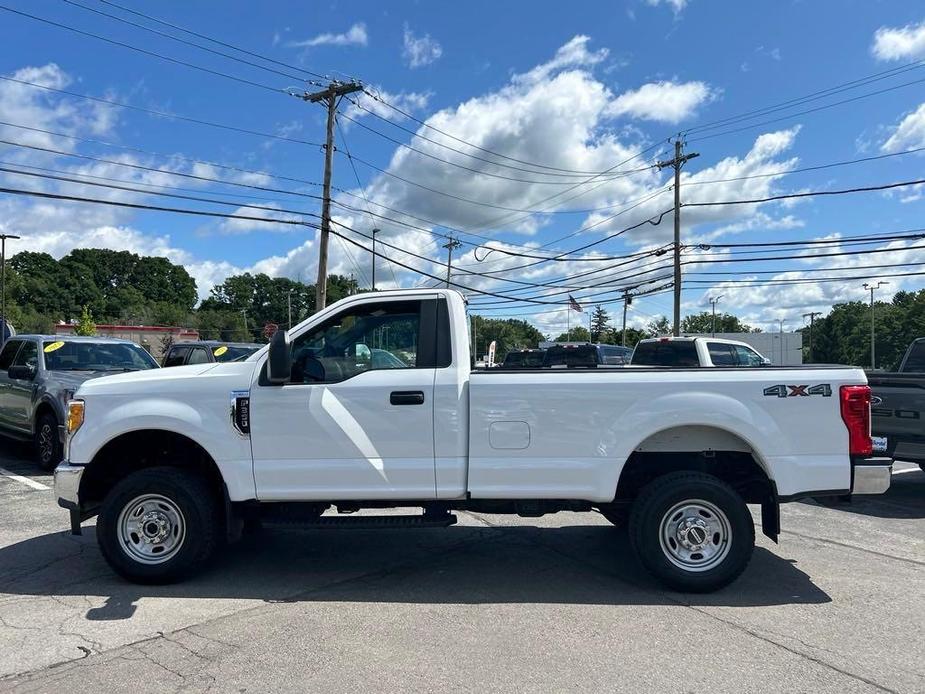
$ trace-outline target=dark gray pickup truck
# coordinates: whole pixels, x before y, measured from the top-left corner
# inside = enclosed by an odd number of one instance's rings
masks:
[[[925,470],[925,337],[914,340],[907,350],[898,371],[894,373],[868,372],[868,380],[872,390],[872,432],[874,439],[874,452],[885,453],[896,460],[918,463]]]

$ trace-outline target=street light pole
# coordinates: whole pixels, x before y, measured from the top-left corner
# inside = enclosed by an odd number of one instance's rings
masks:
[[[5,243],[7,239],[19,239],[19,236],[10,234],[0,234],[0,313],[2,313],[2,327],[0,327],[0,344],[5,343],[7,331],[9,330],[9,324],[6,312],[5,303]]]
[[[719,295],[715,297],[709,297],[709,301],[712,307],[712,336],[715,337],[716,333],[716,305],[718,302],[724,295]]]
[[[870,319],[871,323],[870,336],[871,358],[871,370],[875,369],[875,316],[874,291],[882,286],[885,286],[889,284],[888,282],[878,281],[876,285],[864,283],[863,288],[870,291]]]

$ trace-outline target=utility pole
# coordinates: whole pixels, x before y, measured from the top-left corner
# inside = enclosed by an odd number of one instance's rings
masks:
[[[0,234],[0,312],[2,312],[2,326],[0,326],[0,344],[5,343],[7,331],[12,332],[10,329],[5,307],[5,243],[7,239],[20,239],[20,236],[9,234]]]
[[[327,262],[330,226],[331,180],[333,163],[335,116],[339,97],[362,90],[362,85],[356,82],[340,82],[335,80],[331,82],[326,89],[311,94],[306,93],[300,97],[304,100],[313,103],[325,102],[327,110],[326,143],[324,148],[325,154],[321,224],[319,247],[318,273],[316,284],[316,312],[326,307],[326,296]]]
[[[247,336],[250,337],[249,335],[247,319],[246,309],[241,309],[241,312],[243,316],[244,324],[244,330]]]
[[[874,291],[882,286],[889,285],[889,282],[878,281],[876,285],[864,283],[863,288],[870,291],[870,317],[871,323],[870,336],[871,358],[871,369],[876,369],[875,360],[875,314]]]
[[[375,227],[372,231],[372,270],[371,289],[374,293],[376,290],[376,236],[381,230]]]
[[[622,338],[622,346],[626,347],[626,331],[627,313],[628,307],[632,302],[632,295],[627,292],[624,292],[623,299],[623,315]]]
[[[287,298],[288,320],[288,327],[287,329],[291,330],[292,324],[292,313],[291,300],[291,296],[293,289],[290,288],[287,293]]]
[[[675,141],[675,155],[673,159],[656,163],[659,169],[670,167],[674,169],[674,287],[674,318],[673,335],[677,337],[680,333],[681,276],[681,264],[680,257],[681,253],[680,234],[680,174],[683,164],[692,159],[698,157],[699,153],[682,154],[683,143],[680,134]]]
[[[808,352],[810,363],[813,363],[814,358],[813,349],[813,334],[814,320],[816,316],[822,316],[821,312],[810,312],[802,316],[804,321],[808,316],[810,320],[809,331],[809,347]]]
[[[777,319],[779,323],[780,352],[780,365],[783,366],[784,364],[784,344],[783,329],[783,325],[786,319]]]
[[[712,336],[715,337],[716,333],[716,305],[718,302],[724,295],[719,295],[715,297],[709,297],[709,301],[712,307]]]
[[[451,268],[452,254],[453,250],[462,246],[462,244],[454,238],[450,237],[447,243],[442,246],[448,250],[446,283],[446,287],[449,289],[450,285]]]

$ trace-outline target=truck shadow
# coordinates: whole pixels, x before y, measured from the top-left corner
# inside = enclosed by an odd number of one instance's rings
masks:
[[[43,535],[0,549],[0,592],[17,595],[105,597],[105,603],[85,612],[89,620],[124,620],[132,617],[141,598],[196,599],[257,599],[266,602],[311,602],[334,601],[382,603],[457,604],[525,603],[635,605],[756,606],[827,603],[832,599],[791,562],[759,546],[745,574],[731,586],[709,595],[690,595],[661,590],[634,560],[625,530],[599,525],[544,527],[516,525],[499,527],[458,526],[447,530],[311,531],[270,529],[226,549],[213,567],[183,583],[169,586],[135,586],[113,575],[99,553],[91,525],[78,538],[62,532]]]

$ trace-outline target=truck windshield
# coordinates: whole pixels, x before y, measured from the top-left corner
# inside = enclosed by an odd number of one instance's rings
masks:
[[[153,357],[140,347],[134,344],[59,340],[45,340],[43,344],[43,353],[46,369],[56,371],[127,371],[144,370],[159,367]]]
[[[223,345],[212,348],[213,354],[216,362],[228,362],[232,361],[243,360],[255,352],[260,349],[260,345]]]

